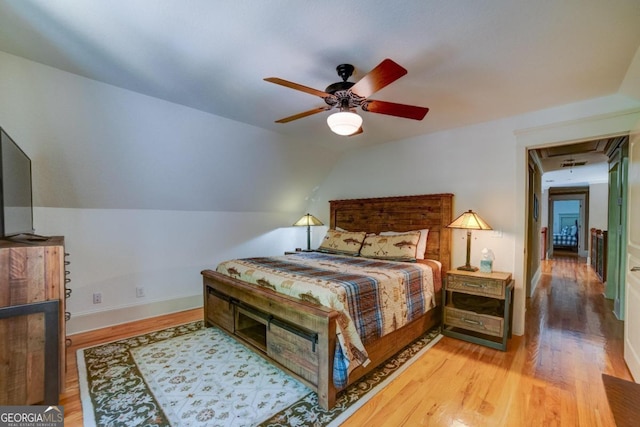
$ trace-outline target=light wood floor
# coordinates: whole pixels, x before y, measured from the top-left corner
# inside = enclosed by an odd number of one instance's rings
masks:
[[[602,298],[603,287],[589,267],[575,257],[543,262],[543,275],[535,294],[528,302],[525,336],[511,338],[507,353],[446,337],[350,418],[343,426],[554,426],[615,426],[608,404],[601,379],[602,373],[629,380],[631,376],[623,360],[622,323],[613,316],[611,303]],[[65,426],[82,426],[82,414],[79,396],[75,353],[77,349],[203,318],[201,309],[73,336],[73,346],[68,349],[68,370],[67,391],[62,397],[65,413]]]

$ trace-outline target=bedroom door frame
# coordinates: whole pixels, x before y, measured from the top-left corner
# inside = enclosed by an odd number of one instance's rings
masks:
[[[554,211],[554,202],[562,200],[579,200],[578,240],[578,256],[583,257],[588,257],[588,241],[587,226],[589,218],[587,206],[589,201],[589,187],[584,187],[553,187],[549,188],[548,209],[548,251],[549,257],[553,257]]]
[[[640,253],[640,223],[630,219],[633,218],[632,212],[637,213],[640,208],[640,118],[630,134],[628,149],[628,160],[626,198],[627,196],[627,226],[625,239],[626,245],[626,256],[624,294],[625,292],[624,307],[624,359],[636,382],[640,381]]]
[[[608,233],[605,296],[614,302],[614,313],[618,319],[625,320],[625,290],[627,255],[627,243],[626,239],[628,224],[627,210],[628,198],[628,137],[624,137],[619,145],[609,155],[609,191],[608,214]]]
[[[542,125],[530,127],[524,126],[513,131],[516,141],[515,157],[516,161],[516,187],[518,191],[515,207],[515,245],[514,249],[515,259],[513,273],[516,283],[514,298],[514,307],[513,330],[515,335],[523,335],[525,331],[525,317],[527,298],[523,281],[528,277],[528,257],[540,255],[535,251],[531,251],[526,230],[533,218],[530,214],[532,207],[530,202],[532,189],[528,184],[528,150],[542,147],[567,144],[585,141],[593,139],[626,135],[640,123],[640,108],[636,107],[627,108],[602,110],[594,115],[586,113],[578,114],[572,118]],[[637,354],[640,354],[640,347]]]

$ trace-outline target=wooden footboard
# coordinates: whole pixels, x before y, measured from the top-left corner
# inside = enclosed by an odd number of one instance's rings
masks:
[[[246,344],[317,392],[319,405],[328,410],[335,404],[336,392],[332,379],[333,359],[336,343],[336,322],[338,312],[322,306],[315,305],[268,290],[249,285],[239,280],[225,276],[212,270],[202,271],[204,284],[205,322],[207,326],[216,325]]]
[[[337,311],[273,292],[209,270],[203,270],[204,284],[205,324],[218,326],[240,341],[246,344],[318,393],[318,403],[325,409],[333,407],[336,401],[337,390],[333,383],[333,360],[337,341],[336,332]],[[440,322],[440,307],[436,307],[415,321],[367,346],[371,362],[365,367],[359,366],[349,376],[349,385],[369,372]]]

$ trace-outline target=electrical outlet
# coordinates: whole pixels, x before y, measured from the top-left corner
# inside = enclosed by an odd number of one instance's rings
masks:
[[[138,287],[136,287],[136,297],[138,298],[145,297],[145,292],[144,287],[140,286]]]
[[[93,304],[98,304],[102,303],[102,294],[98,292],[93,294]]]

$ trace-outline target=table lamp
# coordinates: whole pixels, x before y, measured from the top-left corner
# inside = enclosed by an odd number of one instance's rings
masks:
[[[310,226],[319,226],[324,224],[321,221],[312,215],[308,213],[303,216],[298,221],[293,224],[293,226],[307,226],[307,251],[311,251],[310,244]]]
[[[467,229],[467,232],[466,264],[457,268],[458,270],[473,271],[477,271],[478,268],[470,265],[471,232],[473,230],[492,230],[492,228],[473,211],[471,210],[465,212],[448,225],[448,228],[463,229]]]

